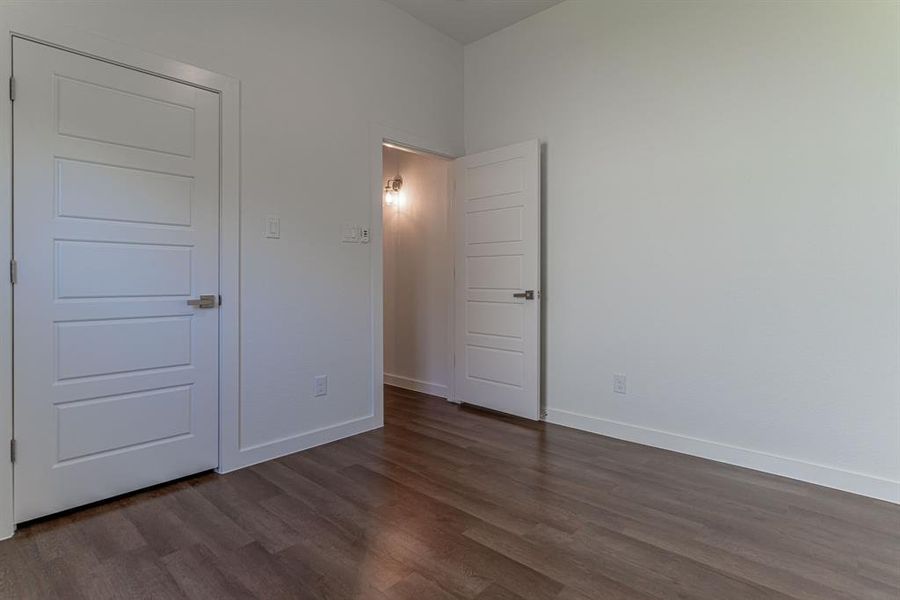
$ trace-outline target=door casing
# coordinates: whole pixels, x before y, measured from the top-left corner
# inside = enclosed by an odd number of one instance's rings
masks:
[[[219,472],[223,473],[245,466],[241,456],[239,434],[240,378],[240,172],[239,109],[240,83],[237,79],[149,53],[74,29],[57,27],[25,19],[9,21],[5,29],[6,38],[0,46],[0,78],[8,82],[12,74],[12,38],[18,37],[208,90],[218,94],[220,103],[220,141],[219,270],[220,290],[223,300],[219,315]],[[15,531],[13,507],[14,476],[12,462],[6,458],[4,449],[14,437],[13,425],[14,405],[13,389],[12,284],[4,276],[0,282],[0,540],[10,537]],[[12,256],[12,157],[13,133],[11,129],[14,104],[8,94],[2,93],[6,107],[0,109],[0,223],[0,264],[8,264]]]

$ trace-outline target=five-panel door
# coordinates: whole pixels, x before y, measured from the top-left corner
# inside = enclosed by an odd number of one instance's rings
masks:
[[[187,303],[203,294],[218,294],[219,136],[219,99],[216,93],[16,37],[13,50],[16,97],[14,104],[14,253],[18,273],[14,288],[15,500],[15,519],[19,522],[215,467],[218,461],[218,310]]]
[[[540,158],[538,141],[534,140],[459,158],[455,163],[455,317],[454,321],[455,395],[460,401],[536,420],[540,417]]]

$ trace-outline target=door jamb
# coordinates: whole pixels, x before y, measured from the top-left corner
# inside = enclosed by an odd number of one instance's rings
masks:
[[[384,312],[383,300],[384,286],[383,257],[383,144],[392,144],[407,150],[452,160],[459,157],[457,153],[441,144],[404,130],[377,123],[371,126],[370,141],[371,205],[370,240],[371,273],[372,375],[372,393],[374,414],[380,427],[384,424]],[[450,247],[448,270],[452,289],[453,283],[453,258],[454,222],[452,218],[454,199],[454,182],[452,164],[448,170],[448,206],[447,225],[448,243]],[[454,319],[454,305],[451,301],[448,313],[448,400],[456,403],[454,388],[455,377],[453,359]]]
[[[1,31],[5,36],[0,43],[0,82],[8,81],[12,74],[12,38],[18,37],[219,93],[220,102],[220,148],[219,291],[224,300],[219,312],[219,463],[217,471],[223,473],[240,467],[239,419],[240,393],[240,83],[237,79],[147,52],[85,32],[66,27],[51,26],[31,19],[10,19]],[[0,450],[13,438],[12,285],[4,277],[0,287],[0,421]],[[12,101],[4,91],[0,119],[0,258],[0,264],[8,263],[12,257]],[[0,540],[11,537],[15,530],[13,506],[13,466],[0,451]]]

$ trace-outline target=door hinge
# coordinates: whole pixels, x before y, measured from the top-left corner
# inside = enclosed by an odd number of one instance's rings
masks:
[[[218,306],[221,306],[222,304],[222,294],[218,295]]]
[[[14,286],[17,282],[17,263],[15,259],[11,259],[10,262],[10,281]]]
[[[10,76],[9,81],[9,95],[10,101],[15,101],[16,91],[15,85],[15,81],[14,77]]]
[[[12,463],[15,463],[17,458],[17,444],[15,439],[10,439],[10,459]]]

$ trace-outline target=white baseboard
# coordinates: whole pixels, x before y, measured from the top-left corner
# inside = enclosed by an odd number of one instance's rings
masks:
[[[241,448],[237,461],[233,464],[221,465],[217,471],[222,474],[304,450],[382,427],[383,423],[373,415],[369,415],[296,435],[278,439]]]
[[[401,388],[428,394],[446,399],[448,398],[448,389],[445,385],[423,381],[398,375],[384,373],[384,383],[390,385]]]
[[[900,504],[900,482],[828,466],[677,434],[548,407],[545,421],[552,423],[628,441],[695,456],[794,479]]]

